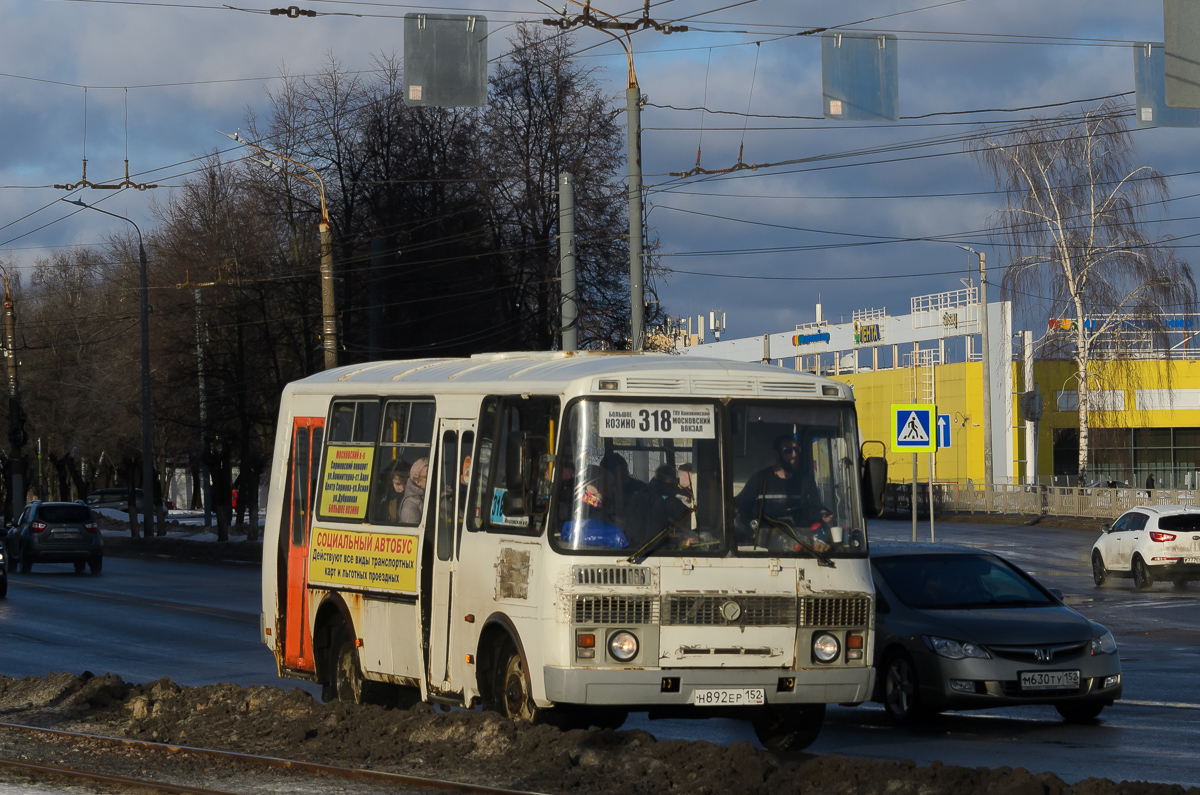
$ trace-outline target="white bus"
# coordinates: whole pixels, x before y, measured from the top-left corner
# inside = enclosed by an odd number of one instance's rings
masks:
[[[372,363],[330,370],[288,385],[282,397],[267,511],[264,548],[262,640],[275,654],[280,675],[318,682],[325,698],[369,702],[428,702],[499,710],[512,718],[620,726],[630,709],[658,716],[738,716],[750,719],[762,743],[774,749],[803,748],[817,737],[827,703],[864,702],[872,693],[873,588],[868,564],[863,495],[882,491],[881,472],[862,463],[852,391],[836,381],[774,367],[654,354],[554,352]]]

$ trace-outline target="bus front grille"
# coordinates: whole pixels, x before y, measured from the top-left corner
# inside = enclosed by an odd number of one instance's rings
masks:
[[[590,625],[635,624],[653,624],[658,622],[657,599],[649,596],[576,596],[574,606],[574,620],[576,624]]]
[[[800,626],[817,627],[867,627],[870,613],[871,601],[869,597],[802,597],[800,601],[801,619]]]
[[[579,585],[615,585],[644,586],[649,584],[650,580],[649,569],[645,567],[636,568],[615,566],[575,566],[574,571],[574,584]]]
[[[797,622],[797,601],[795,597],[786,596],[708,595],[668,595],[663,597],[662,620],[663,625],[719,626],[790,626]]]

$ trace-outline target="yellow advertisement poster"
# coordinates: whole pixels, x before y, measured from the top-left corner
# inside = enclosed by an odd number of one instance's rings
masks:
[[[411,592],[416,592],[416,567],[418,544],[418,536],[333,529],[318,526],[314,528],[309,554],[309,581],[314,584],[352,586]]]
[[[331,518],[366,519],[373,462],[373,446],[338,446],[330,445],[326,450],[323,484],[319,505],[319,515]]]

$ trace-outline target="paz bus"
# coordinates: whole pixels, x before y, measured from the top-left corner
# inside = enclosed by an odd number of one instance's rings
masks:
[[[863,460],[852,392],[846,384],[770,366],[644,353],[545,352],[370,363],[329,370],[287,385],[282,396],[264,533],[262,641],[274,652],[279,674],[320,683],[324,699],[397,704],[424,702],[499,710],[514,720],[619,726],[631,710],[662,716],[731,716],[749,719],[763,744],[773,749],[803,748],[817,738],[827,703],[858,703],[872,696],[873,599],[863,502],[875,505],[886,478],[882,459]]]

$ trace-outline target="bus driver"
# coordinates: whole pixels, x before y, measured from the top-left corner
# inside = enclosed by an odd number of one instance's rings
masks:
[[[775,551],[799,551],[805,547],[824,554],[830,546],[808,528],[817,519],[821,504],[813,483],[800,462],[801,445],[791,433],[778,435],[773,442],[776,462],[751,476],[735,500],[738,525],[750,529],[755,545]]]

